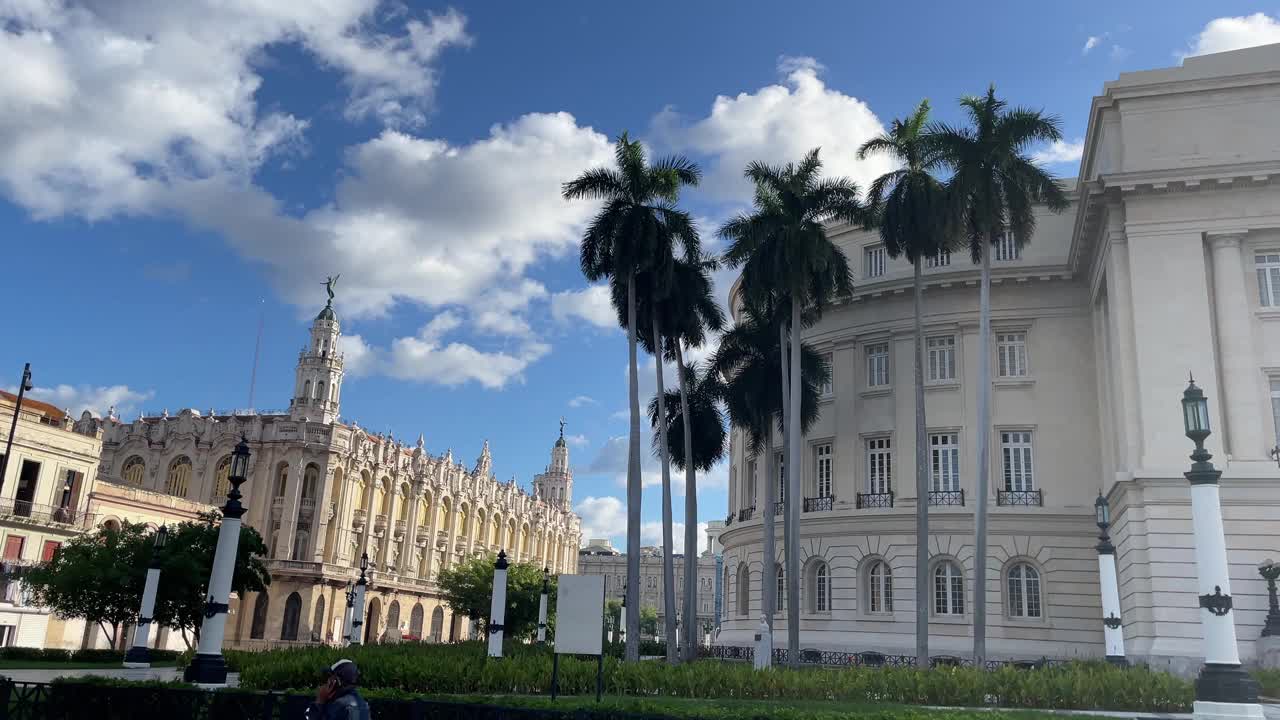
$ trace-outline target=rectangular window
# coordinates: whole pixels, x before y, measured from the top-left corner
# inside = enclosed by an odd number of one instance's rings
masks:
[[[756,502],[756,461],[753,459],[748,462],[746,473],[746,489],[745,496],[742,500],[741,506],[743,509],[753,507]]]
[[[5,560],[21,560],[25,543],[25,537],[16,535],[9,535],[6,539],[3,558]]]
[[[891,491],[891,443],[889,437],[867,439],[866,444],[867,470],[867,492],[871,494],[883,494]]]
[[[1271,402],[1273,413],[1273,420],[1276,436],[1276,443],[1280,446],[1280,380],[1271,380],[1270,384],[1271,394]]]
[[[831,497],[833,470],[833,461],[832,444],[824,443],[815,446],[816,487],[817,497]]]
[[[821,391],[823,396],[831,396],[833,393],[834,367],[832,353],[825,353],[822,358],[828,372],[828,377],[822,386]]]
[[[956,341],[954,336],[926,337],[927,365],[927,379],[931,382],[939,382],[954,381],[956,377],[955,348]]]
[[[879,343],[866,346],[867,360],[867,388],[875,388],[888,386],[890,381],[889,370],[889,347],[887,343]]]
[[[1027,336],[1025,332],[1009,332],[1007,333],[997,333],[997,368],[999,377],[1013,378],[1024,377],[1028,376],[1028,368],[1026,342]]]
[[[1011,233],[1005,232],[997,241],[994,246],[995,252],[994,259],[997,261],[1012,261],[1020,258],[1020,249],[1017,245],[1015,238]]]
[[[779,504],[784,504],[786,500],[786,470],[783,451],[775,454],[775,470],[774,477],[777,489],[777,495],[774,501]]]
[[[879,245],[870,247],[864,249],[864,262],[865,276],[869,278],[881,277],[885,274],[886,268],[886,252],[884,246]]]
[[[1004,487],[1005,491],[1029,491],[1034,489],[1032,443],[1030,431],[1002,431],[1001,436],[1001,450],[1003,467]]]
[[[1264,307],[1280,307],[1280,253],[1272,252],[1256,253],[1255,261],[1259,290],[1260,305]]]
[[[60,547],[61,543],[56,541],[45,541],[43,547],[41,557],[42,562],[48,562],[52,560],[57,551]]]
[[[943,249],[934,254],[925,258],[926,267],[931,268],[946,267],[951,265],[951,251]]]
[[[959,452],[958,439],[957,433],[930,434],[929,439],[931,458],[931,491],[958,491],[960,487]]]

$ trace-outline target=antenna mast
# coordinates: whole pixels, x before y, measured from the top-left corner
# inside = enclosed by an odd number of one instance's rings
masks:
[[[256,382],[256,373],[259,360],[260,348],[263,330],[265,313],[265,300],[260,298],[260,314],[255,345],[248,398],[248,409],[254,410],[254,398]]]

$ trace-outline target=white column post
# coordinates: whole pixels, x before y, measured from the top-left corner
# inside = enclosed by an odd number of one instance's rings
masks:
[[[545,644],[547,623],[549,583],[549,568],[544,568],[544,576],[541,594],[539,603],[538,618],[537,641],[540,644]]]
[[[1242,254],[1243,232],[1211,236],[1215,317],[1218,340],[1218,355],[1225,398],[1226,440],[1224,444],[1233,459],[1262,459],[1268,447],[1263,438],[1257,358],[1254,349],[1252,319],[1247,299]]]
[[[1210,435],[1207,402],[1201,390],[1192,381],[1183,396],[1184,417],[1188,437],[1196,443],[1192,468],[1185,475],[1191,486],[1192,516],[1201,621],[1204,640],[1205,662],[1196,681],[1196,697],[1192,711],[1197,720],[1228,720],[1238,718],[1262,720],[1264,711],[1258,701],[1258,685],[1241,666],[1238,650],[1218,483],[1221,474],[1210,461],[1212,457],[1204,447],[1204,440]]]
[[[505,551],[500,550],[494,566],[493,586],[490,617],[487,630],[489,634],[488,647],[488,656],[501,658],[503,654],[503,644],[506,598],[507,572],[508,566]]]
[[[1118,361],[1120,396],[1112,399],[1120,403],[1118,416],[1122,431],[1123,445],[1117,455],[1118,465],[1131,474],[1141,463],[1142,451],[1141,423],[1139,409],[1137,368],[1129,256],[1122,205],[1117,202],[1108,207],[1108,239],[1110,246],[1106,276],[1108,287],[1108,306],[1112,316],[1115,339],[1113,350]]]
[[[137,622],[132,646],[126,654],[123,663],[124,668],[150,668],[150,655],[148,644],[160,574],[159,564],[162,550],[167,540],[167,527],[161,526],[155,536],[150,566],[147,572],[139,616]]]

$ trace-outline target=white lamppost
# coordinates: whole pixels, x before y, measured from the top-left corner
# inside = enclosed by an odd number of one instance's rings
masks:
[[[504,551],[500,550],[495,563],[490,617],[488,625],[488,656],[501,658],[503,651],[503,634],[504,629],[508,562]]]
[[[537,640],[538,644],[545,644],[547,623],[549,583],[549,568],[544,567],[544,573],[539,605],[538,617]]]
[[[366,573],[368,566],[368,555],[366,551],[361,557],[359,566],[361,571],[353,592],[349,639],[349,645],[361,645],[363,641],[363,623],[365,600],[368,584]]]
[[[1098,561],[1103,615],[1105,655],[1107,660],[1113,664],[1127,665],[1124,642],[1115,558],[1115,548],[1109,536],[1109,529],[1111,522],[1109,504],[1100,491],[1095,503],[1096,522],[1100,530],[1099,542],[1095,547],[1098,553]]]
[[[236,560],[242,517],[246,510],[241,503],[240,485],[247,481],[247,471],[250,454],[247,438],[243,436],[232,453],[229,475],[230,489],[227,502],[222,510],[223,519],[219,531],[197,653],[184,675],[186,680],[202,687],[220,687],[226,685],[227,671],[222,649],[228,612],[228,604]]]
[[[128,668],[150,668],[150,653],[148,648],[149,632],[152,622],[160,572],[160,564],[162,552],[167,540],[167,528],[162,525],[155,534],[150,564],[146,577],[139,615],[136,626],[133,643],[124,658],[123,667]]]
[[[1237,643],[1218,484],[1221,474],[1210,461],[1212,456],[1203,445],[1210,433],[1208,401],[1192,379],[1184,392],[1182,403],[1186,436],[1196,444],[1191,470],[1184,473],[1191,486],[1192,518],[1199,593],[1200,614],[1204,639],[1205,661],[1196,682],[1196,697],[1193,708],[1196,717],[1223,720],[1234,718],[1264,718],[1263,710],[1258,701],[1258,685],[1241,666]]]

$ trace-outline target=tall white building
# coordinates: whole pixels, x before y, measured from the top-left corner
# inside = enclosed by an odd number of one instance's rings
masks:
[[[1266,593],[1256,565],[1280,552],[1280,471],[1268,454],[1280,437],[1280,44],[1186,59],[1181,67],[1123,74],[1093,99],[1079,180],[1067,181],[1073,203],[1062,215],[1040,211],[1034,241],[1020,250],[1007,240],[993,248],[992,345],[978,344],[978,270],[960,250],[925,263],[925,373],[931,491],[925,499],[915,493],[911,270],[905,259],[888,259],[875,233],[842,225],[829,231],[851,260],[857,290],[803,335],[831,364],[833,378],[797,463],[803,476],[801,645],[806,648],[914,653],[916,503],[930,503],[930,640],[933,653],[963,655],[971,651],[973,593],[987,593],[989,654],[994,658],[1103,656],[1103,633],[1093,503],[1101,489],[1112,507],[1123,625],[1129,656],[1186,671],[1199,666],[1202,650],[1186,469],[1192,445],[1184,436],[1179,401],[1190,371],[1211,400],[1214,433],[1207,444],[1223,474],[1221,489],[1237,629],[1245,662],[1252,661],[1266,609]],[[747,456],[740,431],[732,434],[728,527],[723,533],[726,598],[721,644],[748,645],[759,623],[761,583],[777,583],[783,548],[779,521],[776,558],[761,558],[762,462],[779,460]],[[990,354],[993,379],[990,495],[976,498],[977,372],[980,353]],[[974,579],[973,510],[978,502],[990,507],[988,576]],[[778,615],[778,638],[785,639],[785,615]]]

